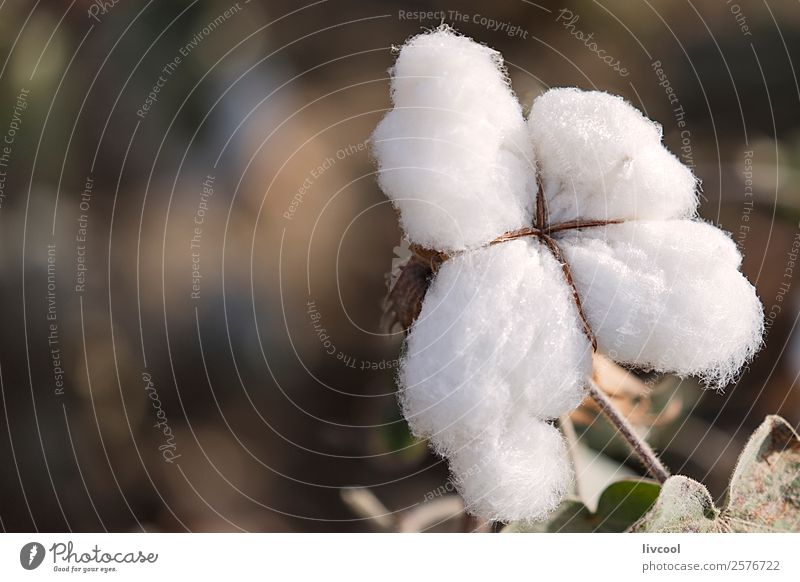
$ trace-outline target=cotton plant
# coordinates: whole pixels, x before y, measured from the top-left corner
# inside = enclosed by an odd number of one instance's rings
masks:
[[[527,119],[510,86],[500,53],[444,27],[411,38],[400,48],[391,75],[392,107],[371,136],[380,186],[399,211],[401,225],[419,263],[430,268],[425,297],[411,319],[398,378],[400,403],[411,430],[446,458],[469,513],[502,522],[541,520],[561,502],[573,479],[565,442],[554,421],[577,407],[591,393],[592,354],[597,351],[622,365],[683,376],[698,376],[711,387],[723,388],[752,357],[761,343],[764,316],[754,288],[739,271],[742,256],[728,234],[697,218],[697,179],[662,143],[662,129],[623,99],[604,92],[555,87],[535,99]]]

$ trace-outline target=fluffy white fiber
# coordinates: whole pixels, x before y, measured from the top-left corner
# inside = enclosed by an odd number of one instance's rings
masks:
[[[409,336],[401,373],[401,404],[414,433],[428,438],[437,450],[451,459],[455,480],[471,511],[481,516],[504,520],[537,518],[554,508],[571,480],[559,432],[543,422],[577,406],[585,396],[585,377],[591,373],[591,345],[580,327],[577,309],[555,258],[535,239],[525,239],[464,253],[444,263],[428,291],[420,315]]]
[[[572,88],[551,89],[534,101],[528,123],[544,186],[550,222],[555,223],[576,219],[661,219],[689,217],[694,214],[697,204],[695,191],[696,180],[690,170],[661,145],[661,127],[644,116],[620,97],[597,91],[587,92]]]
[[[719,229],[705,223],[684,220],[666,221],[634,221],[566,234],[559,240],[583,302],[584,312],[597,338],[599,349],[618,362],[680,375],[695,375],[720,388],[729,383],[760,346],[763,329],[763,312],[754,288],[738,270],[742,258],[733,241]]]
[[[465,501],[467,510],[486,519],[507,522],[522,519],[530,521],[540,519],[555,509],[571,485],[573,474],[568,458],[565,443],[558,430],[551,425],[518,411],[503,434],[498,439],[478,439],[451,454],[451,466],[456,478],[456,484]]]
[[[691,172],[661,145],[661,128],[617,96],[574,89],[554,89],[537,98],[526,123],[508,84],[497,53],[445,28],[412,38],[400,51],[392,75],[393,108],[376,129],[373,139],[381,186],[400,211],[403,228],[411,242],[452,254],[433,278],[419,317],[409,332],[400,376],[402,409],[415,434],[429,439],[435,448],[449,459],[455,482],[470,511],[482,517],[506,521],[539,519],[555,507],[572,479],[562,438],[550,422],[580,404],[591,367],[591,346],[582,329],[577,307],[560,265],[543,243],[534,237],[486,246],[503,232],[531,225],[537,187],[537,169],[544,188],[550,225],[573,220],[625,220],[620,224],[564,231],[554,236],[572,273],[599,350],[619,362],[682,375],[695,375],[720,388],[732,379],[760,346],[764,316],[753,286],[738,271],[742,257],[729,237],[711,225],[696,221],[696,181]]]
[[[392,70],[392,99],[395,107],[382,120],[372,136],[373,147],[379,166],[379,184],[401,212],[402,225],[410,241],[426,247],[450,251],[481,246],[503,232],[530,224],[533,195],[535,191],[532,150],[521,109],[507,82],[499,53],[443,28],[435,32],[414,37],[404,45]]]
[[[514,410],[523,410],[542,419],[552,418],[578,405],[584,397],[584,379],[591,371],[591,347],[580,326],[576,307],[558,264],[549,252],[544,253],[538,240],[528,238],[462,254],[444,263],[428,291],[421,313],[408,338],[401,374],[401,400],[406,417],[415,432],[430,439],[441,453],[450,454],[472,439],[496,440],[502,438]]]

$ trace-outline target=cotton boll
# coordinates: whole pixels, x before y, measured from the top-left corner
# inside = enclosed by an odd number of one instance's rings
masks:
[[[732,380],[744,364],[750,360],[760,346],[763,329],[763,310],[753,287],[738,270],[741,257],[732,240],[719,229],[701,222],[680,221],[641,221],[584,230],[563,235],[559,240],[581,296],[586,316],[598,340],[599,349],[616,361],[665,372],[699,376],[711,385],[721,388]]]
[[[467,511],[483,519],[507,522],[516,521],[536,521],[542,519],[550,512],[555,509],[569,489],[572,479],[572,473],[564,441],[557,429],[549,424],[519,413],[505,433],[496,440],[486,441],[478,439],[453,454],[450,463],[457,489],[464,499]]]
[[[584,397],[585,379],[591,372],[591,347],[581,328],[576,307],[559,265],[548,250],[535,239],[508,242],[456,256],[443,264],[428,290],[419,318],[411,328],[400,373],[401,401],[405,415],[416,435],[430,439],[440,452],[448,455],[474,438],[497,439],[505,429],[506,420],[518,409],[540,418],[553,418],[574,408]]]
[[[694,215],[697,205],[696,180],[691,171],[661,145],[661,127],[644,116],[620,97],[597,91],[583,91],[573,88],[558,88],[547,92],[535,100],[528,121],[546,197],[550,224],[577,219],[615,220],[684,218]]]
[[[499,53],[441,27],[434,32],[413,37],[401,49],[392,72],[392,97],[395,108],[384,117],[371,138],[378,165],[380,186],[400,211],[403,229],[411,241],[425,247],[446,251],[480,247],[501,234],[530,224],[535,193],[535,164],[521,109],[505,78]]]

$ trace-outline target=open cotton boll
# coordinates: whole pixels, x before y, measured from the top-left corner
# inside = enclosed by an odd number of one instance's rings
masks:
[[[672,221],[636,221],[562,235],[559,240],[581,296],[586,316],[597,338],[599,349],[616,361],[664,372],[700,376],[709,384],[720,388],[729,383],[760,346],[763,329],[763,311],[754,288],[738,270],[742,258],[732,240],[719,229],[701,222],[676,220]]]
[[[530,223],[535,191],[534,162],[521,108],[505,78],[499,53],[443,28],[413,37],[401,49],[392,72],[392,96],[394,107],[379,124],[372,136],[373,150],[377,160],[380,186],[400,211],[403,229],[411,241],[428,248],[450,251],[479,247],[506,231],[520,228]]]
[[[591,370],[591,345],[583,333],[575,304],[560,267],[549,251],[535,239],[514,241],[459,255],[444,263],[429,288],[419,317],[410,330],[400,373],[400,397],[404,413],[416,435],[430,439],[438,450],[446,454],[458,449],[474,438],[497,438],[504,429],[506,419],[517,409],[540,418],[553,418],[576,407],[584,397],[585,380]]]
[[[503,435],[496,440],[478,439],[453,454],[450,463],[457,489],[464,499],[467,511],[484,519],[507,522],[540,520],[556,508],[569,489],[572,479],[572,472],[564,441],[557,429],[540,420],[519,413]]]
[[[447,458],[468,511],[483,518],[502,521],[535,521],[557,508],[572,480],[564,439],[548,421],[572,410],[582,402],[592,367],[592,341],[613,360],[657,371],[699,376],[716,387],[725,386],[754,355],[763,334],[763,310],[752,285],[738,272],[742,257],[729,237],[710,225],[689,220],[697,215],[696,177],[662,145],[662,129],[621,98],[606,93],[568,88],[550,90],[534,101],[527,123],[511,90],[498,53],[444,27],[412,38],[403,46],[391,71],[392,108],[371,136],[380,186],[398,210],[408,240],[444,254],[406,339],[399,375],[399,400],[412,431]],[[417,314],[412,269],[392,291],[388,302],[397,320],[407,324]],[[545,217],[533,216],[542,182]],[[601,227],[577,221],[616,222]]]
[[[529,117],[528,124],[544,187],[550,224],[579,219],[611,220],[622,219],[659,219],[682,218],[694,215],[697,205],[696,180],[691,171],[661,145],[661,127],[648,119],[620,97],[597,91],[583,91],[573,88],[551,89],[535,100]]]

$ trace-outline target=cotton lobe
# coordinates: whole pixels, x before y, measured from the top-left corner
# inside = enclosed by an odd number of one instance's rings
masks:
[[[528,121],[529,132],[533,143],[547,199],[550,223],[556,223],[576,219],[654,219],[683,218],[693,216],[697,207],[696,180],[689,169],[661,145],[662,130],[660,126],[646,118],[620,97],[597,91],[587,92],[572,88],[556,88],[535,99]]]
[[[372,137],[374,151],[378,161],[380,186],[401,211],[402,226],[410,240],[426,247],[449,251],[476,248],[490,241],[500,233],[530,224],[535,181],[532,148],[521,109],[507,82],[499,53],[446,30],[433,33],[416,36],[404,45],[392,70],[392,98],[395,106],[379,124]]]
[[[507,231],[532,226],[539,179],[543,189],[548,224],[595,220],[621,223],[561,231],[552,235],[569,267],[599,351],[619,362],[648,369],[700,377],[720,388],[730,381],[759,348],[763,327],[762,307],[751,284],[737,271],[742,258],[728,235],[696,219],[695,176],[661,145],[661,128],[617,96],[574,89],[553,89],[536,99],[526,122],[506,79],[499,54],[445,28],[411,38],[400,51],[391,75],[393,107],[372,135],[381,186],[399,210],[404,231],[411,243],[451,254],[433,278],[417,320],[410,329],[399,376],[401,405],[412,430],[449,459],[454,481],[472,514],[501,521],[540,519],[555,508],[569,487],[571,474],[564,443],[551,421],[573,410],[583,399],[592,353],[572,291],[553,252],[536,237],[488,245]]]

